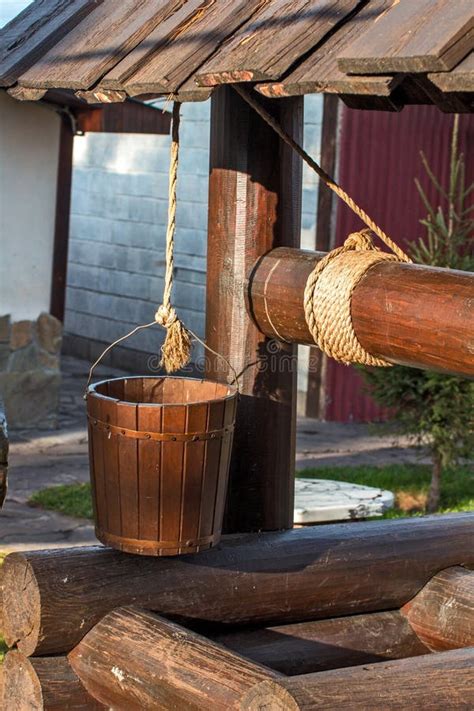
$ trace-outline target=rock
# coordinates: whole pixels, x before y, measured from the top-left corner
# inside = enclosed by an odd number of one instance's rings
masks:
[[[41,313],[36,322],[36,328],[38,343],[43,349],[52,354],[57,354],[60,352],[62,339],[62,333],[63,327],[61,321],[46,312]]]
[[[380,516],[388,509],[394,506],[394,496],[392,492],[372,487],[331,480],[296,478],[295,483],[295,499],[294,520],[295,524],[307,524],[331,521],[336,521],[360,519],[376,516]]]
[[[38,349],[35,343],[30,343],[28,346],[11,351],[7,369],[9,373],[28,371],[32,371],[41,367],[38,360]]]
[[[5,315],[0,317],[0,343],[9,343],[10,339],[11,322],[10,315]]]
[[[57,426],[57,418],[59,391],[61,383],[61,377],[60,372],[35,370],[31,371],[8,373],[0,373],[0,392],[4,400],[6,414],[10,428],[27,428],[31,427],[50,428]]]
[[[60,357],[59,353],[54,355],[42,349],[38,349],[37,354],[37,360],[39,364],[43,367],[47,369],[54,370],[59,370],[60,366]]]
[[[0,341],[0,371],[8,369],[7,368],[10,355],[10,349],[9,344]]]
[[[32,321],[27,320],[22,320],[11,324],[10,348],[13,350],[23,348],[32,342],[33,336]]]

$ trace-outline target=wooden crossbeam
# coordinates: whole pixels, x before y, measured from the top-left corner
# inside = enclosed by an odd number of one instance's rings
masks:
[[[78,131],[87,132],[142,133],[160,135],[165,135],[169,133],[171,124],[171,113],[161,110],[137,101],[127,101],[119,104],[108,104],[101,107],[93,108],[77,109],[75,113]]]

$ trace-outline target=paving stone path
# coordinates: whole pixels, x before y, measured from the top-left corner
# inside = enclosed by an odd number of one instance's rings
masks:
[[[30,430],[10,432],[10,443],[8,495],[0,515],[0,552],[27,549],[81,545],[96,542],[92,524],[86,520],[73,518],[29,506],[28,501],[33,492],[48,486],[88,481],[88,456],[85,420],[85,404],[82,397],[88,369],[88,363],[69,357],[62,357],[63,381],[60,406],[60,428],[53,431]],[[372,434],[365,425],[342,425],[334,423],[323,423],[303,418],[298,421],[296,466],[298,470],[308,467],[323,467],[331,465],[357,465],[420,461],[420,451],[409,447],[407,441],[382,434]],[[121,375],[119,371],[100,366],[96,372],[98,379]]]

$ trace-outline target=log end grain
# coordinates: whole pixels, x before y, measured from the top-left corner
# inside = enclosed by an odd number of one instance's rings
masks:
[[[242,711],[299,711],[300,706],[288,691],[275,681],[264,681],[254,687],[242,698],[240,707]]]
[[[28,656],[34,652],[37,646],[40,632],[41,608],[41,598],[38,584],[31,566],[27,559],[20,553],[12,553],[6,557],[3,567],[3,605],[5,611],[3,625],[3,633],[6,644],[10,647],[17,645],[19,650]]]
[[[432,651],[438,652],[466,647],[474,645],[474,572],[459,566],[455,566],[439,572],[432,578],[416,596],[402,607],[401,611],[420,640]]]
[[[99,702],[90,696],[70,666],[66,657],[27,657],[17,650],[12,650],[7,655],[3,666],[4,672],[4,702],[2,708],[13,711],[62,711],[66,709],[70,711],[105,711],[105,707]]]
[[[3,696],[3,703],[5,709],[39,710],[44,708],[41,685],[33,666],[27,657],[20,652],[14,650],[7,653],[3,666],[3,679],[4,683]]]

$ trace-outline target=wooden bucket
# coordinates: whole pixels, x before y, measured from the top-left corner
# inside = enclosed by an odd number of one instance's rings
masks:
[[[158,556],[172,555],[202,551],[215,545],[220,541],[228,477],[237,397],[237,390],[233,387],[211,381],[176,377],[130,377],[103,381],[90,386],[87,395],[90,467],[97,538],[107,545],[129,553]]]

